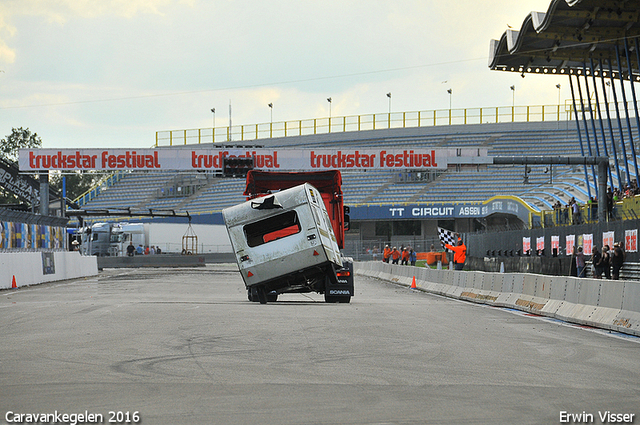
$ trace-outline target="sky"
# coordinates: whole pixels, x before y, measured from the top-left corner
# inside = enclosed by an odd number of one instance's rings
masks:
[[[231,103],[233,125],[263,123],[285,121],[389,112],[389,92],[392,112],[426,111],[459,108],[511,106],[514,94],[510,87],[515,84],[515,105],[556,105],[559,99],[556,84],[561,84],[561,98],[570,98],[567,77],[528,75],[488,70],[489,40],[499,38],[509,26],[518,29],[530,11],[546,11],[551,0],[323,0],[43,0],[0,0],[0,139],[10,134],[12,128],[25,127],[41,136],[44,148],[146,148],[154,146],[157,131],[205,128],[228,126]]]

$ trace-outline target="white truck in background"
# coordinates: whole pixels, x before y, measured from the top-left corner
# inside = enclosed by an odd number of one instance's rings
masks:
[[[136,248],[140,245],[144,248],[149,244],[149,229],[148,224],[138,223],[115,223],[107,222],[105,223],[95,223],[89,226],[80,229],[81,237],[80,251],[83,255],[104,256],[127,256],[126,250],[131,241]]]
[[[160,247],[164,253],[182,253],[182,239],[188,228],[188,224],[174,223],[139,223],[117,222],[97,223],[79,229],[81,236],[80,250],[83,255],[106,256],[127,256],[127,247],[131,241],[136,249],[140,244],[144,249],[148,246]],[[199,253],[212,252],[231,252],[231,247],[227,234],[225,226],[221,225],[211,225],[195,224],[191,226],[198,239]]]

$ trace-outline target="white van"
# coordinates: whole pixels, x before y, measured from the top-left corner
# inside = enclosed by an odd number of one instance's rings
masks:
[[[329,302],[348,302],[353,292],[353,284],[347,285],[336,276],[336,271],[344,267],[331,223],[321,196],[316,188],[307,183],[246,202],[223,210],[223,216],[238,265],[251,301],[275,301],[278,294],[288,292],[317,292],[325,294],[325,300]]]

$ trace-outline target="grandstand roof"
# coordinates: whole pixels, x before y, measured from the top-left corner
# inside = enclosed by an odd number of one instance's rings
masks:
[[[626,77],[628,69],[625,46],[625,36],[630,50],[638,49],[638,38],[640,34],[640,0],[552,0],[546,13],[540,12],[531,12],[524,20],[519,30],[507,29],[499,40],[491,40],[489,64],[489,69],[523,73],[540,73],[557,74],[574,73],[590,65],[590,58],[593,60],[596,73],[601,59],[606,72],[610,62],[614,71],[618,71],[618,61],[616,53],[616,45],[619,49],[619,59]],[[633,51],[630,57],[633,76],[636,80],[640,80],[640,67],[636,55]]]

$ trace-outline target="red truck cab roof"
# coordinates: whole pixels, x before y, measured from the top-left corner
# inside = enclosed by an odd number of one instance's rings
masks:
[[[248,200],[281,190],[308,183],[315,187],[321,194],[331,221],[338,245],[341,250],[344,246],[344,216],[343,197],[341,188],[342,182],[340,171],[336,170],[309,172],[280,172],[251,170],[247,174],[244,194]]]

